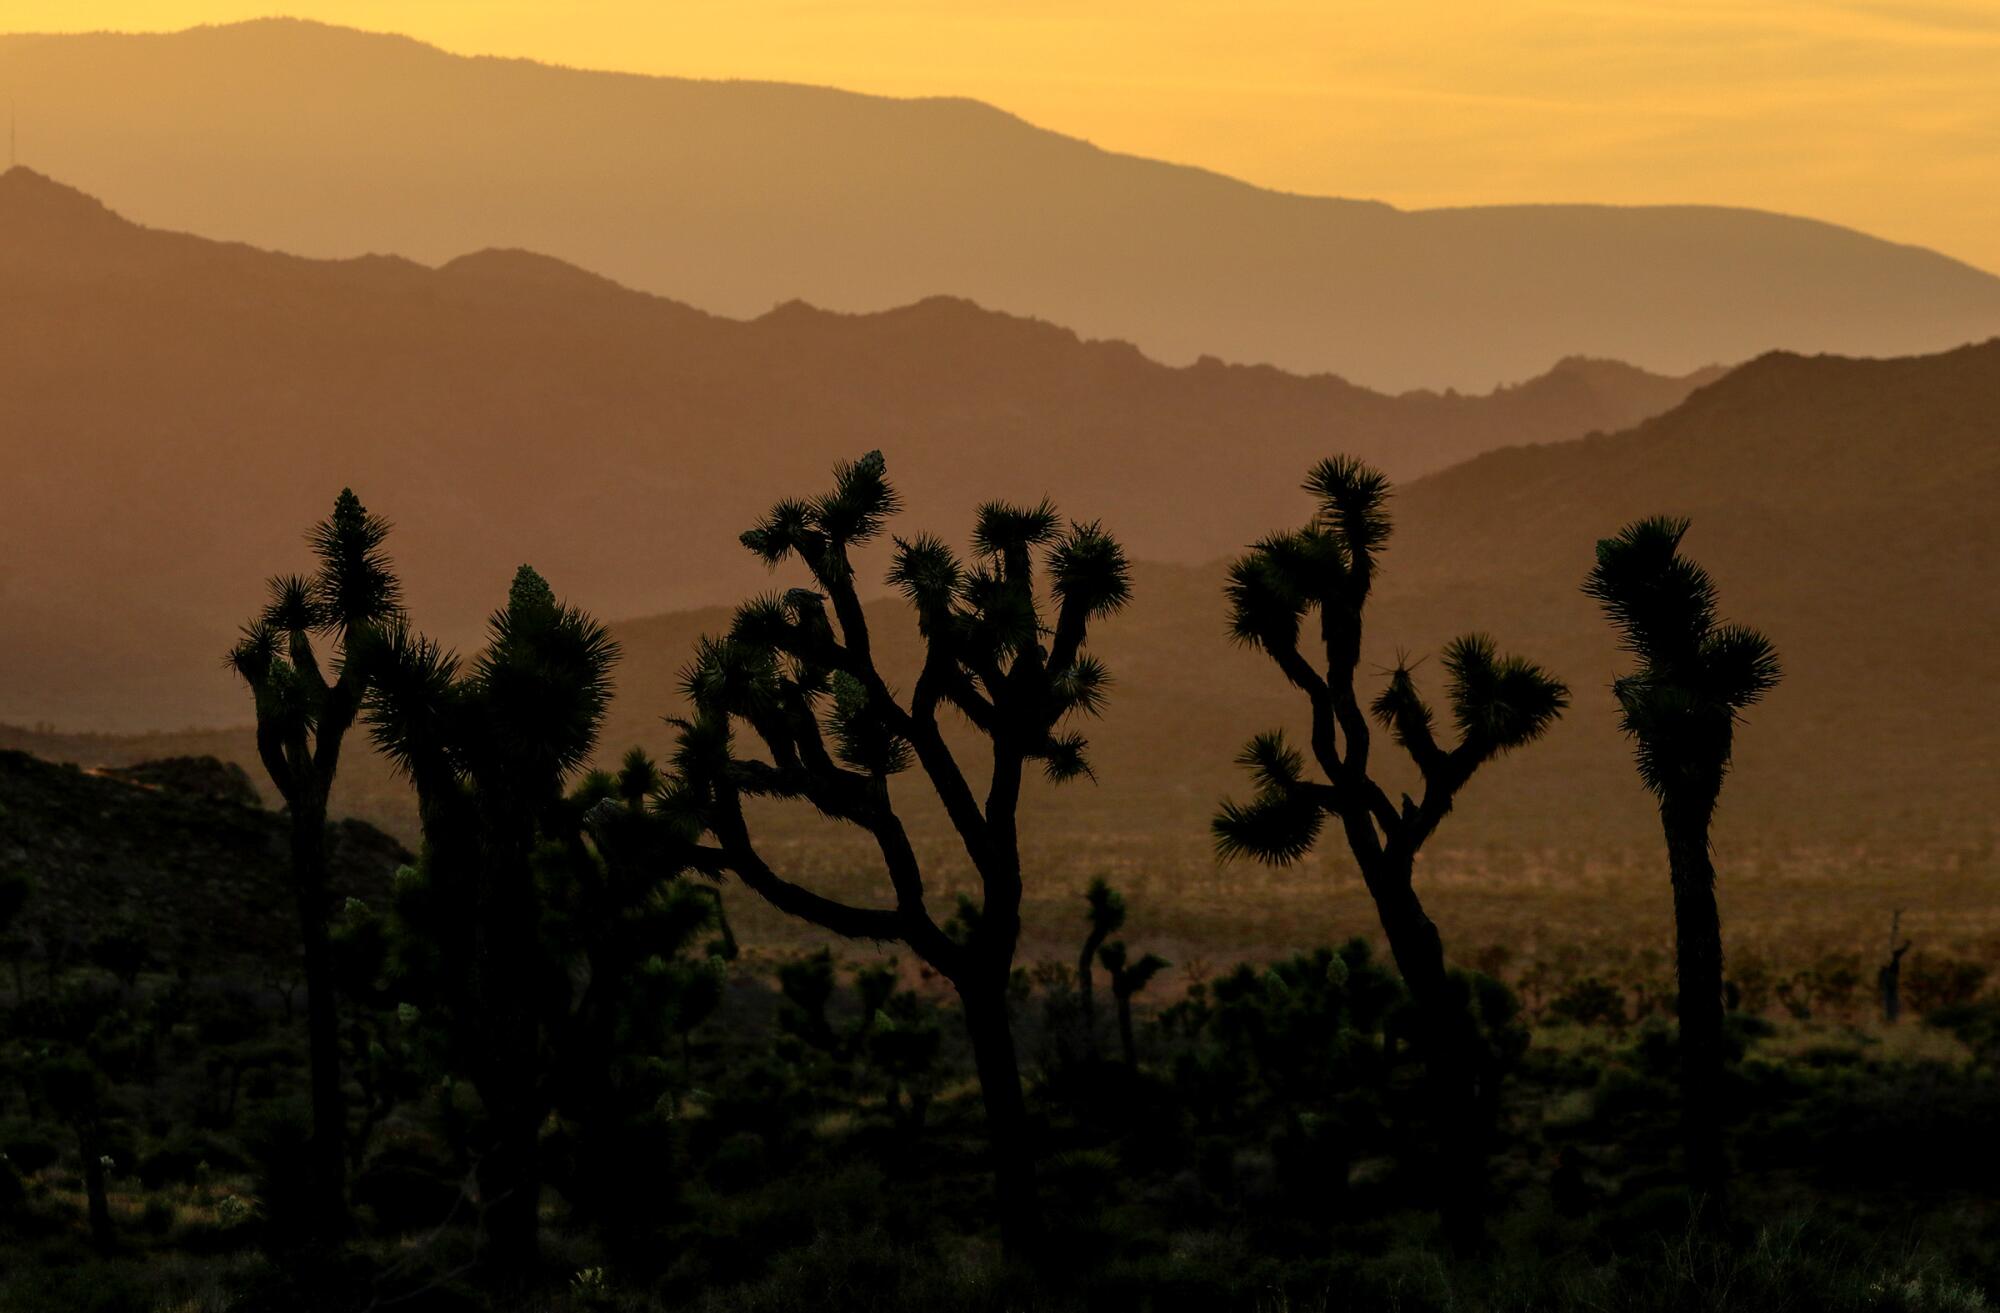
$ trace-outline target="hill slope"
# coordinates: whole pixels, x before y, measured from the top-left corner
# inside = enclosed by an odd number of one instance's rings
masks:
[[[144,926],[152,955],[161,961],[188,961],[204,972],[260,960],[282,979],[296,973],[297,923],[289,879],[288,827],[282,818],[250,802],[201,788],[181,788],[187,777],[215,774],[213,762],[159,763],[171,769],[138,773],[147,782],[59,765],[22,753],[0,750],[0,869],[28,871],[36,883],[20,928],[43,954],[76,961],[95,935],[122,925]],[[411,855],[390,837],[356,820],[340,820],[328,828],[332,894],[382,902],[396,869]]]
[[[1989,510],[2000,496],[2000,342],[1932,357],[1875,362],[1773,355],[1748,364],[1668,413],[1619,435],[1498,451],[1400,488],[1394,503],[1397,525],[1371,613],[1363,670],[1386,668],[1400,649],[1421,656],[1468,628],[1548,663],[1574,686],[1575,706],[1546,741],[1483,772],[1444,831],[1445,847],[1652,849],[1655,823],[1615,727],[1607,685],[1626,664],[1593,605],[1578,591],[1596,539],[1638,514],[1681,513],[1695,518],[1688,548],[1718,576],[1726,615],[1765,628],[1784,655],[1785,681],[1744,731],[1721,819],[1726,843],[1849,854],[1859,846],[1918,855],[1936,879],[1926,897],[1948,896],[1953,871],[1992,870],[1993,798],[2000,795],[2000,705],[1991,655],[2000,645],[2000,526]],[[1132,607],[1103,626],[1097,646],[1117,677],[1108,718],[1092,733],[1099,784],[1037,791],[1033,826],[1037,850],[1070,865],[1120,853],[1205,865],[1206,821],[1216,797],[1242,787],[1231,757],[1252,730],[1299,722],[1297,701],[1263,659],[1225,642],[1221,565],[1139,567]],[[658,717],[678,707],[675,678],[696,637],[728,623],[720,607],[616,625],[626,651],[606,747],[666,742]],[[233,730],[198,740],[11,737],[54,755],[108,761],[200,748],[248,760],[248,736]],[[409,819],[405,794],[374,762],[358,758],[347,780],[347,804],[389,823]],[[878,603],[874,645],[896,675],[914,672],[916,640],[897,603]],[[942,853],[951,847],[934,814],[916,827]],[[802,841],[824,832],[791,813],[783,831]],[[1303,517],[1306,499],[1294,494],[1272,527]],[[963,537],[966,516],[934,526]],[[1418,673],[1436,690],[1435,662]]]
[[[1204,171],[1108,153],[969,100],[890,100],[794,85],[645,78],[451,56],[408,39],[269,20],[166,36],[0,37],[0,79],[22,106],[25,158],[107,197],[143,220],[320,256],[392,250],[433,262],[482,246],[534,248],[717,312],[748,315],[795,296],[839,310],[873,310],[943,292],[1132,342],[1162,360],[1190,361],[1200,353],[1343,374],[1379,387],[1484,387],[1525,376],[1568,354],[1603,354],[1674,373],[1775,348],[1877,355],[1940,349],[2000,332],[2000,280],[1940,256],[1799,218],[1713,207],[1508,206],[1404,212],[1379,203],[1271,193]]]
[[[259,599],[263,575],[299,565],[299,536],[345,484],[400,525],[393,544],[423,621],[455,640],[469,637],[524,558],[600,615],[630,615],[734,598],[764,578],[734,539],[784,491],[817,485],[834,459],[886,448],[920,519],[946,529],[984,498],[1059,495],[1066,511],[1106,519],[1141,557],[1198,563],[1235,549],[1279,514],[1306,463],[1333,447],[1356,450],[1408,477],[1498,445],[1620,427],[1674,404],[1713,373],[1668,380],[1609,362],[1572,360],[1534,381],[1487,396],[1373,393],[1339,380],[1209,363],[1175,370],[1132,349],[942,298],[867,317],[836,315],[792,303],[751,322],[717,318],[522,252],[482,252],[434,269],[391,257],[317,262],[136,227],[80,193],[21,168],[0,176],[0,441],[8,468],[0,526],[0,719],[122,729],[234,721],[244,709],[217,656]]]

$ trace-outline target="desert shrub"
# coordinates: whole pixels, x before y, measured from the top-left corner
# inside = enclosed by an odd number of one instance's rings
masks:
[[[1935,955],[1914,954],[1904,967],[1901,988],[1905,1003],[1911,1010],[1921,1014],[1968,1004],[1979,996],[1992,970],[1985,963],[1957,958],[1941,958]]]
[[[1579,1025],[1593,1025],[1621,1029],[1629,1024],[1623,992],[1595,976],[1590,976],[1572,983],[1548,1005],[1547,1016],[1551,1021]]]
[[[22,1176],[31,1176],[54,1164],[61,1155],[62,1149],[47,1128],[33,1123],[17,1122],[9,1126],[0,1142],[0,1153]]]
[[[16,1215],[27,1203],[27,1188],[20,1174],[11,1161],[0,1157],[0,1221]]]

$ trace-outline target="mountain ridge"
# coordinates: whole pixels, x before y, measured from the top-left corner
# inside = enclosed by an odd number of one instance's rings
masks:
[[[1877,362],[1771,353],[1696,391],[1677,407],[1621,432],[1498,450],[1398,486],[1390,504],[1397,528],[1382,561],[1361,663],[1364,685],[1405,654],[1419,660],[1418,681],[1437,693],[1434,654],[1454,634],[1479,629],[1569,681],[1575,704],[1545,740],[1484,770],[1440,841],[1449,852],[1650,852],[1658,823],[1632,772],[1607,690],[1628,659],[1580,586],[1595,540],[1640,514],[1688,514],[1695,524],[1687,546],[1718,578],[1725,616],[1763,628],[1779,646],[1786,679],[1742,732],[1718,832],[1740,865],[1783,851],[1898,871],[1882,898],[1946,901],[1963,880],[1993,880],[1991,795],[2000,788],[2000,734],[1989,669],[2000,623],[1976,598],[2000,595],[2000,530],[1989,510],[2000,497],[2000,339],[1934,356]],[[1039,862],[1131,861],[1196,879],[1207,865],[1206,819],[1217,798],[1245,788],[1232,761],[1243,738],[1260,729],[1303,729],[1298,698],[1261,657],[1227,641],[1222,563],[1136,562],[1134,600],[1092,643],[1117,680],[1106,719],[1090,727],[1096,784],[1029,792]],[[635,741],[663,751],[679,698],[677,677],[698,636],[727,627],[726,605],[612,621],[625,653],[602,746],[608,760]],[[250,763],[249,733],[238,728],[135,739],[0,730],[0,745],[109,764],[199,751]],[[375,760],[357,755],[343,775],[342,807],[408,835],[408,792]],[[911,617],[897,600],[871,602],[873,641],[891,682],[908,681],[918,657]],[[847,869],[835,832],[796,813],[772,819],[774,844],[829,874]],[[928,527],[961,537],[971,512],[916,501],[894,528]],[[912,835],[949,852],[949,835],[912,786]],[[1303,521],[1309,502],[1288,479],[1264,530]],[[818,478],[769,487],[765,501],[823,486]],[[796,580],[760,575],[742,595]],[[1397,785],[1393,752],[1380,763]]]
[[[1776,347],[1881,356],[1940,349],[2000,332],[2000,279],[1949,257],[1813,220],[1727,207],[1475,206],[1406,211],[1378,202],[1270,191],[1208,171],[1106,151],[963,98],[900,100],[776,82],[676,80],[453,55],[417,42],[322,26],[248,24],[150,36],[0,38],[0,77],[22,90],[32,158],[157,225],[223,234],[272,248],[326,256],[392,249],[429,264],[484,246],[541,250],[628,285],[739,317],[795,297],[836,310],[873,310],[942,292],[1074,327],[1084,337],[1126,339],[1168,364],[1209,355],[1309,372],[1332,370],[1378,389],[1487,388],[1580,350],[1674,373]]]
[[[0,436],[9,440],[18,508],[0,518],[0,599],[17,619],[0,638],[16,678],[0,689],[0,717],[130,729],[189,705],[195,722],[233,713],[237,702],[212,653],[257,602],[258,580],[297,553],[297,536],[346,485],[396,522],[418,607],[452,637],[473,635],[513,567],[526,556],[601,615],[640,615],[734,596],[760,576],[734,549],[735,535],[785,486],[819,480],[834,460],[885,446],[926,515],[958,516],[985,498],[1058,496],[1073,513],[1111,520],[1137,555],[1196,562],[1229,552],[1259,532],[1309,462],[1333,445],[1353,448],[1405,478],[1495,444],[1620,427],[1676,403],[1714,371],[1676,379],[1572,360],[1540,379],[1481,396],[1428,392],[1388,396],[1338,378],[1213,362],[1168,367],[1132,347],[943,295],[868,315],[784,303],[751,320],[728,319],[525,252],[479,252],[435,268],[395,255],[325,261],[140,227],[39,173],[0,174]]]

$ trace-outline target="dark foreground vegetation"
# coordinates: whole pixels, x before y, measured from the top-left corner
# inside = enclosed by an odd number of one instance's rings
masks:
[[[1715,583],[1679,551],[1684,524],[1646,520],[1604,541],[1587,584],[1633,652],[1616,691],[1640,777],[1661,804],[1660,955],[1613,962],[1446,941],[1419,899],[1418,855],[1477,770],[1501,770],[1569,706],[1561,680],[1474,633],[1443,653],[1432,709],[1415,659],[1377,675],[1356,664],[1378,550],[1390,533],[1387,483],[1352,461],[1312,471],[1313,518],[1258,544],[1230,574],[1235,637],[1266,653],[1312,714],[1308,744],[1262,733],[1243,752],[1255,795],[1216,814],[1219,852],[1281,865],[1336,842],[1353,855],[1382,933],[1211,971],[1154,952],[1164,912],[1101,881],[1074,890],[1073,939],[1048,961],[1023,952],[1023,772],[1088,779],[1084,724],[1115,690],[1087,640],[1124,605],[1130,578],[1112,536],[1043,507],[982,507],[965,558],[934,537],[890,533],[900,502],[873,453],[815,497],[779,503],[744,543],[791,578],[692,654],[675,752],[604,757],[597,739],[619,653],[604,629],[523,566],[472,657],[442,651],[403,609],[383,525],[348,494],[313,535],[315,571],[278,579],[230,658],[254,696],[261,759],[288,810],[266,813],[240,771],[184,760],[108,776],[0,756],[0,1040],[0,1308],[67,1310],[851,1309],[1975,1310],[2000,1280],[2000,1012],[1977,961],[1906,963],[1894,929],[1880,959],[1726,957],[1707,839],[1742,713],[1778,680],[1775,654],[1755,631],[1719,621]],[[881,894],[847,902],[811,888],[755,842],[771,807],[807,807],[872,841]],[[325,813],[342,755],[374,748],[391,758],[420,800],[419,852]],[[854,554],[881,537],[927,654],[914,686],[896,690],[874,667]],[[972,895],[943,887],[901,820],[921,804],[946,811],[976,878]],[[828,936],[804,954],[739,942],[729,915],[749,898]],[[182,888],[120,883],[121,856],[143,851]]]

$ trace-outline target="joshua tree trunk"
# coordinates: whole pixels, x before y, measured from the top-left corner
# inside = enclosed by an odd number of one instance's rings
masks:
[[[86,1132],[79,1135],[79,1147],[87,1198],[88,1215],[93,1244],[100,1250],[110,1250],[116,1241],[108,1203],[107,1190],[101,1147],[95,1134]]]
[[[1131,1002],[1129,995],[1121,995],[1117,1000],[1119,1030],[1125,1064],[1136,1072],[1138,1064],[1135,1039],[1133,1030]]]
[[[532,1107],[516,1105],[490,1109],[494,1144],[480,1160],[477,1177],[482,1205],[481,1222],[484,1236],[486,1268],[496,1275],[523,1283],[531,1279],[539,1264],[539,1208],[541,1183],[538,1160],[540,1117]]]
[[[808,502],[783,501],[740,540],[771,567],[798,558],[817,584],[739,607],[726,639],[704,641],[686,683],[697,715],[680,723],[683,767],[676,792],[707,799],[701,826],[717,846],[696,845],[698,869],[731,872],[775,907],[846,938],[902,943],[953,982],[961,998],[986,1110],[1003,1244],[1011,1258],[1037,1257],[1041,1228],[1027,1113],[1007,1007],[1022,893],[1018,828],[1022,772],[1032,763],[1056,783],[1089,775],[1085,737],[1064,725],[1098,713],[1108,672],[1086,649],[1090,625],[1122,608],[1129,595],[1129,570],[1122,548],[1095,524],[1063,523],[1048,502],[1029,509],[992,501],[980,509],[972,567],[934,536],[897,539],[889,579],[915,612],[926,658],[906,706],[877,669],[850,550],[877,537],[900,504],[879,451],[837,467],[833,492]],[[816,893],[779,875],[757,852],[741,809],[744,797],[810,801],[824,814],[864,830],[876,841],[895,900],[894,908],[854,906]],[[925,910],[926,876],[891,800],[890,777],[920,767],[979,874],[981,899],[964,901],[964,936],[954,937]],[[940,712],[961,714],[992,747],[983,803],[976,795],[940,724]],[[737,721],[749,725],[768,751],[769,761],[737,760],[728,747]]]
[[[1097,953],[1108,933],[1094,929],[1086,938],[1080,957],[1078,971],[1078,984],[1087,1055],[1095,1060],[1099,1048],[1094,989],[1094,962]]]
[[[302,937],[309,1052],[312,1134],[309,1152],[312,1181],[313,1234],[321,1240],[336,1240],[345,1230],[344,1171],[345,1112],[341,1079],[336,995],[327,918],[326,797],[322,794],[301,800],[293,807],[291,843],[294,887]]]
[[[1900,979],[1901,961],[1912,945],[1908,939],[1897,945],[1900,928],[1900,909],[1892,917],[1889,956],[1877,973],[1883,1019],[1885,1025],[1895,1025],[1899,1021],[1901,1009],[1900,994]]]
[[[368,513],[350,489],[343,489],[330,516],[308,534],[319,561],[314,574],[272,578],[268,603],[229,653],[229,663],[254,693],[257,754],[290,812],[293,889],[300,918],[308,1027],[312,1129],[309,1150],[311,1230],[319,1242],[336,1241],[346,1231],[344,1164],[345,1114],[341,1082],[336,990],[328,930],[326,828],[329,796],[344,740],[368,693],[378,628],[399,616],[399,585],[382,547],[389,525]],[[337,679],[327,682],[313,635],[333,634],[340,653]]]
[[[1440,932],[1423,908],[1413,888],[1413,866],[1389,859],[1378,871],[1364,874],[1394,960],[1415,1004],[1419,1043],[1439,1138],[1440,1159],[1435,1170],[1440,1216],[1447,1242],[1462,1252],[1478,1248],[1482,1242],[1490,1109],[1482,1094],[1471,1020],[1451,989]]]
[[[482,1164],[480,1175],[489,1267],[498,1273],[527,1279],[539,1262],[539,1134],[545,1108],[538,1089],[539,1026],[528,971],[535,960],[534,877],[528,856],[534,832],[516,815],[517,831],[504,839],[482,881],[480,897],[484,904],[477,965],[482,1006],[488,1010],[488,1074],[479,1091],[491,1119],[495,1144]]]
[[[967,980],[958,985],[987,1118],[1003,1247],[1011,1257],[1031,1257],[1040,1246],[1042,1227],[1025,1104],[1007,1006],[1004,973],[997,981]]]
[[[1675,916],[1684,1141],[1690,1182],[1719,1203],[1725,1177],[1720,1100],[1723,1027],[1723,972],[1720,918],[1714,891],[1714,871],[1708,847],[1705,809],[1666,803],[1661,810],[1670,860]]]

